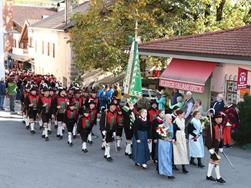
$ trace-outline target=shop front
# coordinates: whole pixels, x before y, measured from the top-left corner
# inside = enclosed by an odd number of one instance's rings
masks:
[[[195,99],[197,98],[202,100],[205,110],[210,107],[210,103],[214,100],[218,93],[222,93],[224,95],[226,103],[237,103],[243,99],[244,94],[250,94],[251,76],[249,73],[251,70],[251,25],[233,29],[188,36],[179,37],[171,39],[163,39],[147,42],[139,45],[139,51],[142,56],[167,57],[172,59],[168,66],[160,76],[159,86],[170,89],[177,89],[184,93],[187,91],[191,91]],[[246,81],[243,87],[239,87],[240,78]],[[241,78],[242,74],[239,70],[246,70],[246,77]]]

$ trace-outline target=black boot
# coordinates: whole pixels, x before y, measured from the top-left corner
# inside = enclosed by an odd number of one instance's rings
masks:
[[[196,166],[198,165],[194,162],[194,158],[192,156],[190,160],[190,165],[192,165]]]
[[[212,181],[216,181],[216,179],[214,177],[210,176],[211,177],[207,176],[206,179],[207,180]]]
[[[226,181],[222,178],[220,178],[216,180],[218,183],[226,183]]]
[[[186,169],[185,165],[182,165],[182,172],[185,174],[189,173],[188,172]]]
[[[172,169],[176,171],[180,171],[179,170],[176,165],[173,165]]]
[[[200,168],[204,168],[206,166],[202,164],[201,159],[202,158],[197,158],[198,162],[198,167]]]

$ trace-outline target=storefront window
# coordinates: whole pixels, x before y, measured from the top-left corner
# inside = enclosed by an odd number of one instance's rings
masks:
[[[227,80],[226,91],[226,102],[229,103],[236,103],[237,101],[238,94],[237,89],[237,81],[233,80]]]

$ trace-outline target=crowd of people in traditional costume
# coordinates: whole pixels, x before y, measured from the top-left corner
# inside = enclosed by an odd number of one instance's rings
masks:
[[[72,83],[67,89],[60,84],[53,75],[37,75],[31,72],[21,71],[13,71],[6,75],[6,80],[2,79],[0,85],[1,99],[8,95],[10,102],[10,111],[14,111],[14,101],[19,90],[23,116],[26,129],[30,130],[31,134],[35,134],[39,129],[43,139],[48,142],[50,137],[52,137],[53,127],[56,129],[56,135],[61,141],[66,133],[68,146],[73,146],[73,140],[79,136],[82,141],[81,150],[86,154],[93,141],[93,127],[99,126],[101,139],[100,146],[104,153],[104,157],[108,162],[113,160],[111,153],[112,144],[115,143],[115,151],[120,151],[123,146],[122,138],[125,138],[125,155],[132,159],[137,166],[147,170],[149,161],[152,160],[156,167],[158,174],[166,176],[170,179],[174,179],[174,171],[180,171],[179,166],[181,166],[182,173],[188,174],[188,164],[204,168],[203,160],[205,155],[204,144],[210,152],[210,159],[206,179],[210,181],[216,181],[220,183],[226,183],[220,174],[220,154],[223,150],[224,146],[231,147],[231,129],[239,125],[238,112],[234,104],[224,105],[223,94],[218,94],[217,98],[208,111],[203,111],[202,101],[198,99],[194,100],[192,92],[188,91],[184,96],[177,90],[173,91],[170,104],[168,105],[170,109],[167,110],[165,96],[160,95],[150,102],[150,108],[140,108],[135,104],[130,104],[129,100],[122,96],[122,90],[117,82],[114,86],[105,85],[99,88],[81,88],[80,83]],[[216,179],[211,175],[214,168],[216,173]],[[1,100],[1,110],[4,110],[3,103]]]

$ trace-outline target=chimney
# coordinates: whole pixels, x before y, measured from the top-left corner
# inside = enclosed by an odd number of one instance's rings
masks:
[[[72,0],[65,0],[65,24],[66,26],[69,22],[70,16],[71,18],[72,8]]]

